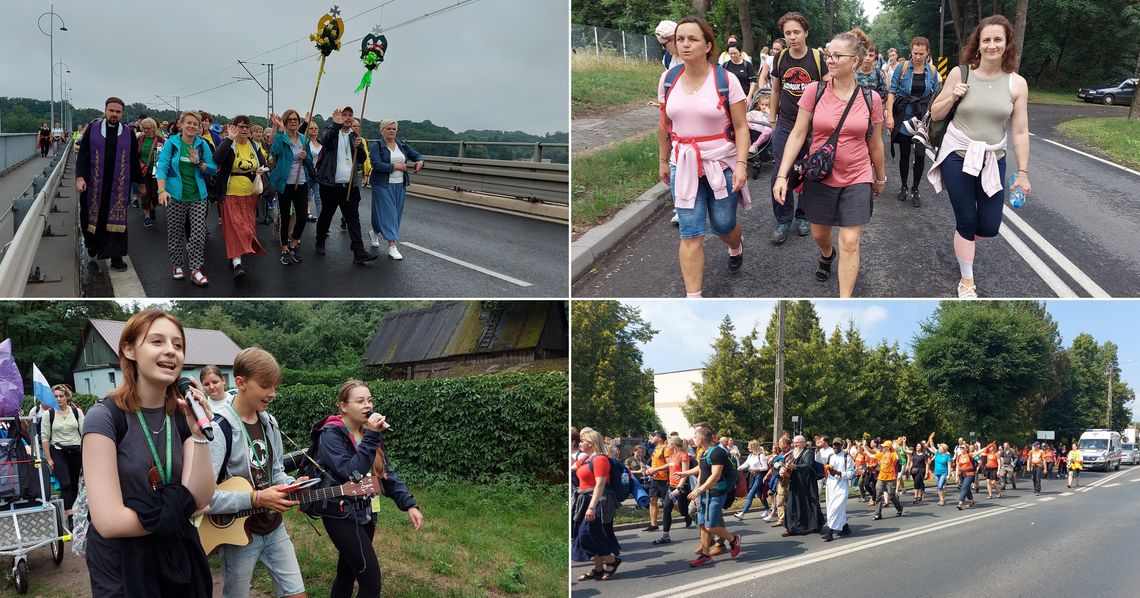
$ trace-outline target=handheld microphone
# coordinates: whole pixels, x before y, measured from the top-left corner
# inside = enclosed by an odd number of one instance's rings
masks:
[[[383,420],[380,425],[382,430],[386,431],[391,430],[395,431],[390,424],[388,424],[387,420]],[[366,420],[371,417],[374,412],[369,410],[365,415]]]
[[[190,406],[194,415],[197,419],[197,425],[207,439],[213,441],[213,436],[212,425],[198,401],[194,400],[190,393],[192,386],[192,381],[186,377],[181,377],[177,383],[178,389]]]

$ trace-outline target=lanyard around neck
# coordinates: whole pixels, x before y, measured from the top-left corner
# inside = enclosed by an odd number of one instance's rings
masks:
[[[169,485],[171,480],[172,460],[171,435],[171,418],[169,414],[165,414],[165,422],[164,422],[166,446],[165,447],[166,459],[165,463],[159,460],[158,454],[148,426],[140,409],[135,412],[141,426],[143,435],[146,440],[154,461],[155,467],[158,472],[163,485]]]
[[[254,449],[254,445],[246,427],[246,424],[230,402],[228,405],[242,425],[241,428],[249,450],[249,463],[251,470],[253,466],[252,460],[255,454]],[[267,457],[266,467],[263,468],[269,478],[269,483],[272,484],[272,471],[270,447],[269,441],[264,426],[261,422],[259,415],[255,414],[258,420],[257,424],[261,429],[263,441],[266,443]]]

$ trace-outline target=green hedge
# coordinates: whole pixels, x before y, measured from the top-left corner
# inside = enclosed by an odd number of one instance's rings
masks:
[[[506,374],[405,381],[377,381],[368,383],[376,402],[375,410],[386,415],[394,429],[384,435],[391,462],[401,477],[419,481],[465,479],[480,482],[510,478],[525,480],[536,478],[552,482],[565,482],[560,458],[568,410],[568,379],[564,372],[529,374]],[[284,433],[301,447],[308,447],[310,425],[335,412],[335,394],[338,385],[297,385],[280,387],[270,408]],[[297,449],[289,440],[283,440],[287,450]]]

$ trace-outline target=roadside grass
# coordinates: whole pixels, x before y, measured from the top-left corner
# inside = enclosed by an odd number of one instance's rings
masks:
[[[412,530],[406,514],[383,496],[374,543],[383,573],[383,595],[417,597],[548,596],[567,595],[567,487],[562,486],[485,485],[463,482],[411,486],[426,521],[419,531]],[[338,555],[319,520],[312,520],[295,510],[286,513],[285,524],[294,544],[308,595],[312,598],[326,598],[335,575]],[[273,582],[263,565],[256,566],[253,588],[273,596]],[[215,575],[220,575],[216,557],[212,559]],[[320,531],[317,536],[309,521]]]
[[[1131,168],[1140,169],[1140,120],[1130,120],[1125,117],[1112,117],[1108,118],[1080,118],[1060,124],[1057,128],[1062,134],[1079,140],[1083,143],[1104,152],[1112,161]]]
[[[571,101],[571,113],[573,118],[596,114],[608,107],[624,105],[637,101],[645,102],[656,98],[657,85],[663,70],[659,63],[635,61],[604,55],[599,59],[592,55],[576,54],[572,57]]]
[[[1060,105],[1083,105],[1087,103],[1076,98],[1076,90],[1068,91],[1063,91],[1042,89],[1030,88],[1028,102],[1030,103]]]
[[[632,139],[618,142],[609,147],[572,157],[572,180],[571,189],[572,223],[575,234],[581,232],[601,222],[635,200],[657,182],[658,146],[656,131]]]

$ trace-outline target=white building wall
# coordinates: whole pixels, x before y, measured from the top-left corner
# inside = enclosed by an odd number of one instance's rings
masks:
[[[123,375],[117,368],[103,368],[94,370],[87,370],[74,373],[73,378],[75,392],[83,394],[93,394],[100,398],[105,397],[107,393],[122,383]],[[235,384],[231,367],[220,367],[228,389]],[[198,380],[200,376],[201,366],[183,368],[182,375]]]
[[[654,400],[655,410],[662,423],[664,431],[668,433],[676,431],[684,438],[692,437],[693,430],[680,408],[692,397],[692,383],[703,381],[703,369],[695,369],[681,371],[658,374],[654,376],[655,391]]]

